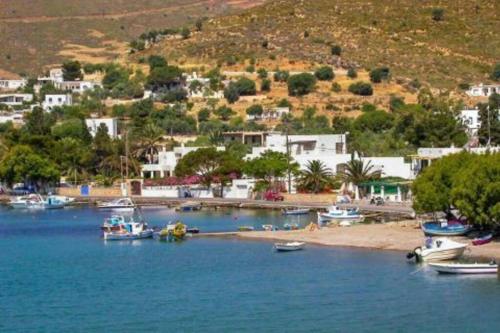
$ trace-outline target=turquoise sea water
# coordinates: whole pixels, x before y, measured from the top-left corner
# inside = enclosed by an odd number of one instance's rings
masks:
[[[162,243],[151,240],[128,242],[104,242],[100,237],[99,226],[107,213],[88,208],[72,208],[59,211],[22,212],[0,207],[0,332],[431,332],[498,332],[500,325],[500,283],[496,277],[472,277],[440,276],[429,270],[406,262],[403,253],[309,246],[304,251],[291,253],[274,253],[269,242],[228,239],[193,238],[181,243]],[[224,210],[179,214],[164,208],[147,208],[143,213],[151,225],[161,225],[178,215],[190,225],[206,231],[234,230],[240,225],[279,224],[285,222],[278,213],[244,210]],[[308,217],[298,220],[307,224]]]

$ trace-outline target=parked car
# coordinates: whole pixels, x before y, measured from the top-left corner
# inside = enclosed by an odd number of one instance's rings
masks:
[[[30,186],[26,187],[26,186],[15,185],[10,192],[10,195],[19,196],[28,194],[35,193],[35,189],[34,188]]]
[[[284,199],[283,195],[282,195],[278,192],[271,190],[267,190],[264,195],[264,199],[268,201],[283,201]]]

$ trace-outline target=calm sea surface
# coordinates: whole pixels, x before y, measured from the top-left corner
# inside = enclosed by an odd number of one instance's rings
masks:
[[[291,253],[274,253],[269,242],[205,238],[193,238],[181,243],[163,243],[152,240],[128,242],[104,242],[100,237],[99,224],[109,214],[88,208],[70,208],[58,211],[23,212],[0,207],[0,332],[305,332],[498,332],[500,328],[500,283],[496,277],[472,277],[440,276],[429,270],[406,262],[403,253],[309,246],[304,251]],[[231,231],[242,225],[283,224],[285,220],[276,212],[241,210],[224,210],[176,214],[173,210],[162,208],[146,208],[143,213],[151,225],[160,225],[179,216],[190,226],[197,226],[203,231]],[[285,221],[306,223],[308,218],[293,217]]]

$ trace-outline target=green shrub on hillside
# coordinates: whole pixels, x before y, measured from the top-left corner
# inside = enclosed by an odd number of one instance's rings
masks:
[[[335,76],[333,70],[330,66],[322,66],[315,71],[315,75],[318,80],[322,81],[333,80]]]
[[[358,95],[365,96],[371,96],[373,93],[373,89],[371,85],[371,84],[364,82],[360,81],[350,85],[348,89],[351,93]]]
[[[299,74],[296,74],[289,77],[287,81],[288,87],[288,92],[290,96],[302,96],[308,94],[313,91],[316,83],[316,78],[312,74],[308,73],[303,73]]]

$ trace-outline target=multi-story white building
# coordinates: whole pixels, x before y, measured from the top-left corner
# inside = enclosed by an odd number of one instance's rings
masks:
[[[88,129],[92,137],[96,137],[95,136],[99,127],[103,124],[107,127],[107,132],[110,138],[117,138],[118,136],[118,120],[115,118],[89,118],[84,120]]]
[[[347,162],[351,161],[352,155],[347,153],[347,144],[345,134],[336,134],[332,135],[288,135],[288,143],[291,157],[299,164],[301,169],[305,169],[308,163],[313,160],[318,160],[323,163],[335,173],[338,173],[343,171]],[[403,157],[360,157],[364,162],[369,163],[374,166],[373,171],[377,170],[381,172],[384,177],[390,176],[408,179],[412,178],[410,163],[406,163]],[[271,133],[265,137],[265,141],[263,145],[252,149],[252,153],[246,156],[248,160],[259,156],[265,151],[270,150],[285,153],[287,153],[286,136],[281,134]]]
[[[479,114],[479,110],[477,108],[475,109],[465,109],[460,112],[460,118],[462,122],[463,125],[466,126],[467,130],[467,134],[470,136],[475,136],[481,126],[480,118]]]
[[[70,94],[46,94],[42,106],[45,111],[52,111],[54,107],[69,106],[73,104],[72,95]]]
[[[171,151],[167,151],[164,147],[160,152],[155,152],[147,156],[148,162],[141,165],[141,174],[143,178],[160,178],[174,176],[174,171],[178,161],[184,156],[190,152],[195,151],[204,147],[191,147],[179,146],[181,147],[176,147]],[[226,147],[217,147],[216,149],[220,151],[224,151]]]
[[[55,85],[64,81],[63,76],[63,72],[62,68],[54,68],[49,70],[49,75],[47,76],[42,76],[37,78],[38,83],[40,84],[51,83],[55,86],[57,86]]]
[[[0,114],[0,124],[11,122],[16,125],[20,125],[24,124],[24,115],[21,113],[7,113],[5,114]]]

